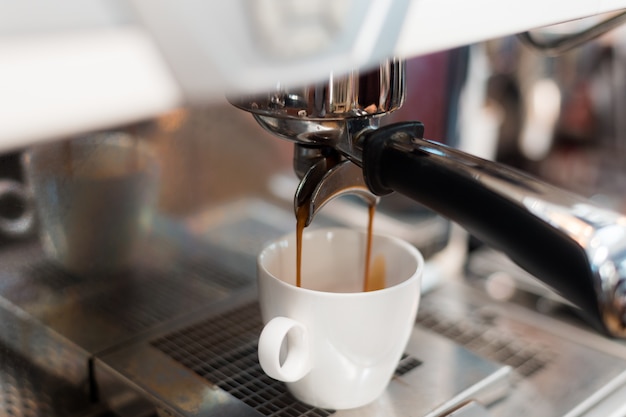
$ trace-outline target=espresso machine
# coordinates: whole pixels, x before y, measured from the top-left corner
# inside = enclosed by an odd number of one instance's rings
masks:
[[[626,369],[624,269],[626,221],[621,193],[625,144],[621,127],[626,68],[623,2],[501,2],[347,1],[295,2],[239,0],[217,5],[190,1],[64,2],[53,7],[31,0],[15,5],[0,5],[0,144],[3,160],[0,263],[0,415],[95,416],[512,416],[626,416]],[[368,204],[378,202],[377,229],[406,239],[420,249],[427,260],[418,317],[409,344],[384,396],[364,408],[338,411],[315,408],[296,401],[281,383],[265,376],[258,363],[256,344],[262,325],[256,298],[256,256],[265,243],[295,229],[294,210],[308,209],[307,226],[364,227]],[[78,154],[73,140],[121,134],[133,146],[149,147],[159,163],[160,199],[130,267],[96,274],[68,270],[49,258],[40,208],[48,190],[35,187],[29,169],[36,151],[55,160]]]

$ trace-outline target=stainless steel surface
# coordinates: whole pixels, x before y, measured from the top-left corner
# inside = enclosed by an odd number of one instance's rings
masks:
[[[116,417],[100,404],[93,403],[84,393],[86,386],[78,387],[71,384],[63,378],[50,374],[16,352],[0,344],[0,416],[29,417],[47,416],[52,417],[80,416],[99,417]]]
[[[236,106],[253,114],[256,121],[267,131],[281,138],[293,141],[300,145],[310,145],[339,151],[341,157],[360,164],[362,157],[362,147],[358,142],[358,135],[362,132],[378,126],[378,118],[399,108],[404,101],[405,65],[403,61],[392,59],[381,62],[379,67],[368,72],[355,71],[345,75],[330,74],[327,82],[301,88],[289,88],[279,83],[276,90],[264,96],[231,98],[231,102]],[[318,160],[307,153],[299,152],[297,146],[294,155],[294,167],[300,176],[309,171]]]
[[[2,267],[0,274],[0,343],[17,352],[34,365],[75,387],[84,387],[83,395],[87,397],[94,394],[88,384],[91,379],[91,361],[96,354],[127,343],[147,331],[184,316],[196,314],[209,304],[223,298],[232,291],[252,285],[254,276],[255,260],[227,248],[197,245],[189,235],[166,220],[156,227],[161,237],[152,236],[142,249],[144,256],[132,271],[109,275],[107,279],[70,275],[47,260],[38,242],[24,242],[3,250],[0,258]]]
[[[203,311],[177,319],[165,326],[148,331],[132,342],[98,355],[95,362],[96,379],[102,399],[113,406],[142,398],[169,415],[222,415],[228,410],[236,415],[287,415],[329,415],[329,411],[311,408],[294,400],[287,392],[283,384],[269,379],[261,370],[256,359],[256,342],[262,326],[255,299],[254,286],[230,292],[226,298],[208,303]],[[366,409],[336,413],[343,416],[366,411],[370,415],[394,415],[400,402],[425,414],[443,411],[472,396],[488,402],[507,394],[509,369],[480,358],[440,337],[417,329],[407,353],[399,365],[395,382],[383,399]],[[222,207],[193,221],[193,228],[212,244],[225,248],[237,249],[240,253],[255,254],[268,236],[276,236],[294,228],[292,213],[262,202],[244,201],[239,204]],[[438,375],[448,361],[459,363],[459,369],[434,386],[430,374]]]
[[[488,417],[489,415],[485,408],[480,404],[475,401],[471,401],[463,405],[457,409],[448,414],[442,415],[442,417]]]
[[[626,17],[626,13],[622,12],[616,12],[605,17],[601,20],[581,29],[574,33],[555,37],[552,39],[537,39],[533,36],[532,31],[521,33],[518,37],[524,44],[548,56],[558,56],[592,41],[612,30],[621,27]]]
[[[272,415],[349,416],[353,415],[374,416],[402,415],[409,410],[417,416],[435,415],[470,398],[477,398],[488,403],[496,400],[507,394],[509,369],[479,358],[441,338],[424,330],[416,329],[394,378],[383,397],[368,406],[344,411],[323,410],[300,403],[289,394],[283,384],[266,376],[261,369],[256,356],[256,342],[262,326],[256,302],[245,302],[239,306],[199,320],[192,324],[99,358],[96,363],[96,372],[112,373],[127,381],[128,386],[146,393],[155,404],[166,404],[169,413],[182,416],[223,415],[229,410],[242,415]],[[455,371],[440,372],[451,361],[458,365]],[[405,411],[397,410],[400,403]],[[433,386],[434,379],[439,381]]]
[[[352,145],[348,143],[341,145],[340,141],[352,140],[346,135],[347,125],[352,119],[359,120],[367,119],[374,123],[376,118],[393,111],[400,107],[404,99],[404,65],[402,61],[390,59],[382,62],[379,67],[369,71],[353,71],[347,74],[329,74],[327,81],[304,87],[292,87],[279,84],[275,90],[264,95],[236,97],[230,99],[234,105],[253,114],[262,127],[274,134],[291,141],[349,149]]]
[[[616,396],[626,383],[626,346],[599,336],[585,327],[580,328],[512,304],[495,301],[483,292],[465,285],[447,283],[423,297],[416,328],[405,358],[398,371],[404,374],[395,378],[384,397],[368,408],[338,413],[332,415],[404,415],[410,410],[416,416],[438,416],[452,410],[468,399],[480,400],[492,417],[516,415],[555,416],[587,416],[594,409],[619,410]],[[148,332],[143,338],[99,357],[96,362],[97,380],[116,382],[101,386],[104,397],[111,398],[140,396],[176,415],[196,415],[202,410],[215,410],[218,405],[232,407],[244,415],[274,415],[299,415],[313,411],[289,398],[280,382],[269,380],[259,369],[255,356],[255,345],[261,325],[252,293],[241,292],[210,305],[199,315],[184,317],[159,329]],[[215,243],[222,240],[226,246],[252,249],[261,242],[243,245],[257,231],[268,234],[293,220],[287,211],[269,209],[259,216],[259,210],[233,210],[231,205],[194,225],[204,225],[205,237]],[[324,410],[314,410],[313,415],[328,415]],[[282,224],[281,219],[291,219]]]
[[[513,367],[518,375],[507,398],[489,407],[492,416],[528,415],[539,416],[581,416],[597,407],[612,407],[612,412],[620,415],[621,404],[612,403],[612,394],[626,383],[626,346],[593,333],[589,328],[575,326],[509,302],[499,302],[489,298],[484,292],[473,289],[465,285],[449,284],[430,294],[424,299],[423,308],[418,316],[419,323],[457,342],[480,355]]]
[[[109,348],[152,327],[202,308],[207,301],[223,298],[229,289],[246,285],[249,280],[240,278],[230,270],[221,268],[217,264],[205,263],[204,259],[192,254],[184,259],[174,260],[167,244],[157,248],[158,244],[153,237],[152,252],[146,251],[147,258],[144,265],[130,272],[109,276],[107,280],[91,280],[67,274],[47,261],[38,245],[23,247],[21,253],[5,253],[6,258],[11,260],[3,272],[3,284],[0,293],[4,301],[34,319],[36,324],[44,326],[86,352],[93,353]],[[207,281],[202,280],[206,273],[221,279]],[[246,268],[246,262],[233,261],[237,268]],[[233,255],[225,254],[226,259]],[[248,267],[253,268],[251,262]]]
[[[384,396],[368,407],[349,411],[315,410],[291,398],[281,383],[268,379],[259,368],[255,347],[261,324],[256,304],[254,277],[254,256],[266,240],[294,229],[293,215],[286,210],[259,200],[245,200],[192,216],[185,225],[162,221],[159,239],[153,239],[149,253],[150,274],[126,277],[126,282],[114,281],[96,284],[50,270],[42,260],[36,273],[26,273],[42,250],[28,241],[5,256],[2,298],[5,318],[14,317],[12,330],[9,321],[3,320],[2,342],[13,342],[12,348],[41,369],[75,388],[91,379],[91,389],[84,391],[83,399],[96,394],[100,409],[109,409],[121,416],[136,416],[154,413],[170,416],[250,415],[319,416],[444,416],[473,399],[482,404],[491,417],[518,415],[594,417],[621,409],[620,394],[626,385],[626,346],[593,333],[587,327],[576,326],[514,304],[490,299],[487,293],[464,284],[447,283],[423,296],[415,330],[395,377]],[[61,366],[72,358],[74,368]],[[58,349],[55,357],[49,349]]]

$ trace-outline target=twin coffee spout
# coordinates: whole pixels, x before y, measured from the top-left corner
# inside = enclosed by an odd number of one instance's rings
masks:
[[[332,200],[340,196],[349,194],[358,196],[370,206],[375,206],[380,198],[369,189],[363,177],[363,172],[361,168],[349,160],[343,160],[334,151],[333,154],[321,157],[317,162],[313,163],[301,179],[296,191],[294,201],[294,211],[298,217],[299,213],[305,213],[304,226],[308,226],[323,206]]]
[[[307,208],[307,225],[324,205],[337,196],[350,193],[359,195],[371,204],[376,202],[377,196],[396,191],[456,222],[487,244],[501,251],[576,307],[598,330],[615,337],[626,338],[626,216],[606,210],[585,199],[549,185],[524,173],[494,162],[481,159],[447,146],[423,138],[424,126],[419,122],[405,122],[379,127],[378,119],[401,106],[404,96],[404,64],[396,59],[382,63],[380,68],[365,74],[353,73],[340,77],[331,76],[327,83],[296,89],[282,88],[262,97],[245,97],[232,100],[233,104],[252,113],[261,126],[278,136],[296,142],[294,168],[302,179],[294,200],[296,214],[301,207]]]

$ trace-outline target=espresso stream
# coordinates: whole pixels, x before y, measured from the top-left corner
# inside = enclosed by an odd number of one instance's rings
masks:
[[[385,288],[386,281],[385,272],[386,268],[385,259],[382,255],[376,256],[372,262],[371,257],[373,226],[373,221],[376,206],[372,204],[369,208],[368,230],[366,248],[363,291],[372,291]],[[298,208],[296,215],[296,287],[302,287],[302,276],[301,272],[302,266],[302,239],[303,233],[309,213],[309,206],[305,204]]]

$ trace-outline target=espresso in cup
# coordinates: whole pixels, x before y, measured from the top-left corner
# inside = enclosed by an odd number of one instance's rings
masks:
[[[298,399],[313,406],[332,409],[348,409],[365,405],[377,399],[384,391],[391,379],[412,332],[420,297],[420,284],[423,267],[423,257],[413,245],[395,237],[373,234],[371,248],[373,268],[378,259],[385,259],[377,266],[386,279],[386,287],[372,291],[364,291],[363,282],[368,234],[361,231],[337,228],[305,231],[302,237],[302,282],[299,288],[296,282],[296,233],[290,234],[268,245],[260,254],[258,260],[259,299],[264,327],[259,340],[259,361],[264,371],[271,377],[285,382],[289,391]]]
[[[363,284],[363,291],[370,291],[385,288],[385,259],[381,255],[373,259],[371,253],[373,230],[373,223],[376,206],[372,204],[368,208],[369,219],[368,217],[367,240],[365,248],[365,254]],[[301,287],[302,283],[302,238],[308,216],[309,216],[309,209],[308,205],[303,205],[298,208],[296,215],[296,286]]]

